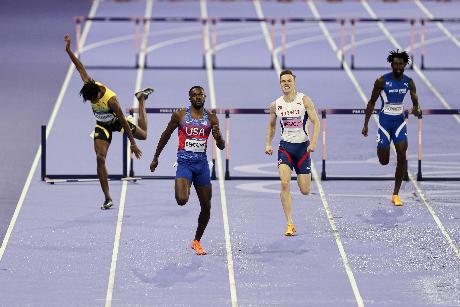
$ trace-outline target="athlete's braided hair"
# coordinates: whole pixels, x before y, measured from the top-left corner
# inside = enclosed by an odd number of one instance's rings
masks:
[[[100,88],[99,87],[94,80],[90,80],[90,81],[84,83],[84,84],[80,91],[80,96],[82,96],[84,102],[86,102],[87,100],[91,100],[89,101],[96,99],[99,92],[100,92]]]
[[[399,58],[403,59],[405,65],[409,64],[410,58],[406,51],[399,52],[399,49],[397,49],[389,52],[389,54],[387,58],[387,61],[392,64],[395,58]]]

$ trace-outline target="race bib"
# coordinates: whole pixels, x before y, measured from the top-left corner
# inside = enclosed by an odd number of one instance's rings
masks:
[[[185,142],[185,149],[186,151],[195,152],[205,152],[206,150],[206,139],[186,139]]]
[[[385,104],[383,108],[383,113],[389,115],[399,115],[403,113],[403,106],[401,105],[397,105]]]
[[[97,121],[104,122],[108,122],[114,119],[116,117],[111,113],[100,113],[94,112],[95,118],[96,116]]]
[[[283,117],[282,119],[283,127],[286,129],[293,129],[302,128],[303,126],[302,118],[300,117]]]

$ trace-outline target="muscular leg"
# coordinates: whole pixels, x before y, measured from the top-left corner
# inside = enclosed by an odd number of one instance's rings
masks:
[[[187,203],[189,198],[190,192],[191,181],[185,178],[177,178],[175,181],[175,197],[178,205],[182,206],[186,204]]]
[[[377,154],[379,161],[381,165],[386,165],[389,163],[390,153],[390,147],[386,148],[387,147],[377,147]]]
[[[201,210],[198,219],[198,225],[195,236],[195,240],[200,241],[201,238],[206,228],[210,218],[211,205],[212,191],[212,185],[205,185],[201,186],[194,186],[197,193],[200,204]]]
[[[284,164],[280,164],[278,168],[280,177],[281,185],[281,191],[280,195],[281,201],[286,219],[288,224],[293,224],[292,217],[292,199],[290,191],[290,186],[291,174],[292,172],[288,165]]]
[[[99,179],[101,187],[105,196],[105,200],[111,200],[111,197],[109,191],[108,179],[107,170],[105,165],[105,161],[106,157],[110,144],[109,142],[95,138],[94,142],[94,146],[97,158],[97,172]]]
[[[395,175],[395,183],[393,195],[398,195],[403,178],[406,171],[406,153],[408,146],[408,145],[407,141],[401,141],[397,143],[396,142],[395,146],[397,154],[397,165]]]
[[[309,174],[298,174],[297,177],[297,182],[300,190],[303,195],[307,195],[310,193],[311,181],[311,173]]]

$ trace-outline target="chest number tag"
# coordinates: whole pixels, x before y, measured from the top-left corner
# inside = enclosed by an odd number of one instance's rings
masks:
[[[286,129],[295,129],[302,128],[303,125],[301,117],[283,117],[282,119],[283,127]]]
[[[204,139],[186,139],[185,142],[185,149],[186,151],[195,152],[205,152],[206,150],[206,140]]]

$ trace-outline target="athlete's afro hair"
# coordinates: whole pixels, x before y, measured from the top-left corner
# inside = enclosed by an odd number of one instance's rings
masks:
[[[403,59],[405,65],[409,64],[410,58],[406,51],[399,52],[399,49],[395,50],[393,50],[389,52],[389,54],[387,58],[387,61],[392,64],[395,58],[399,58]]]

